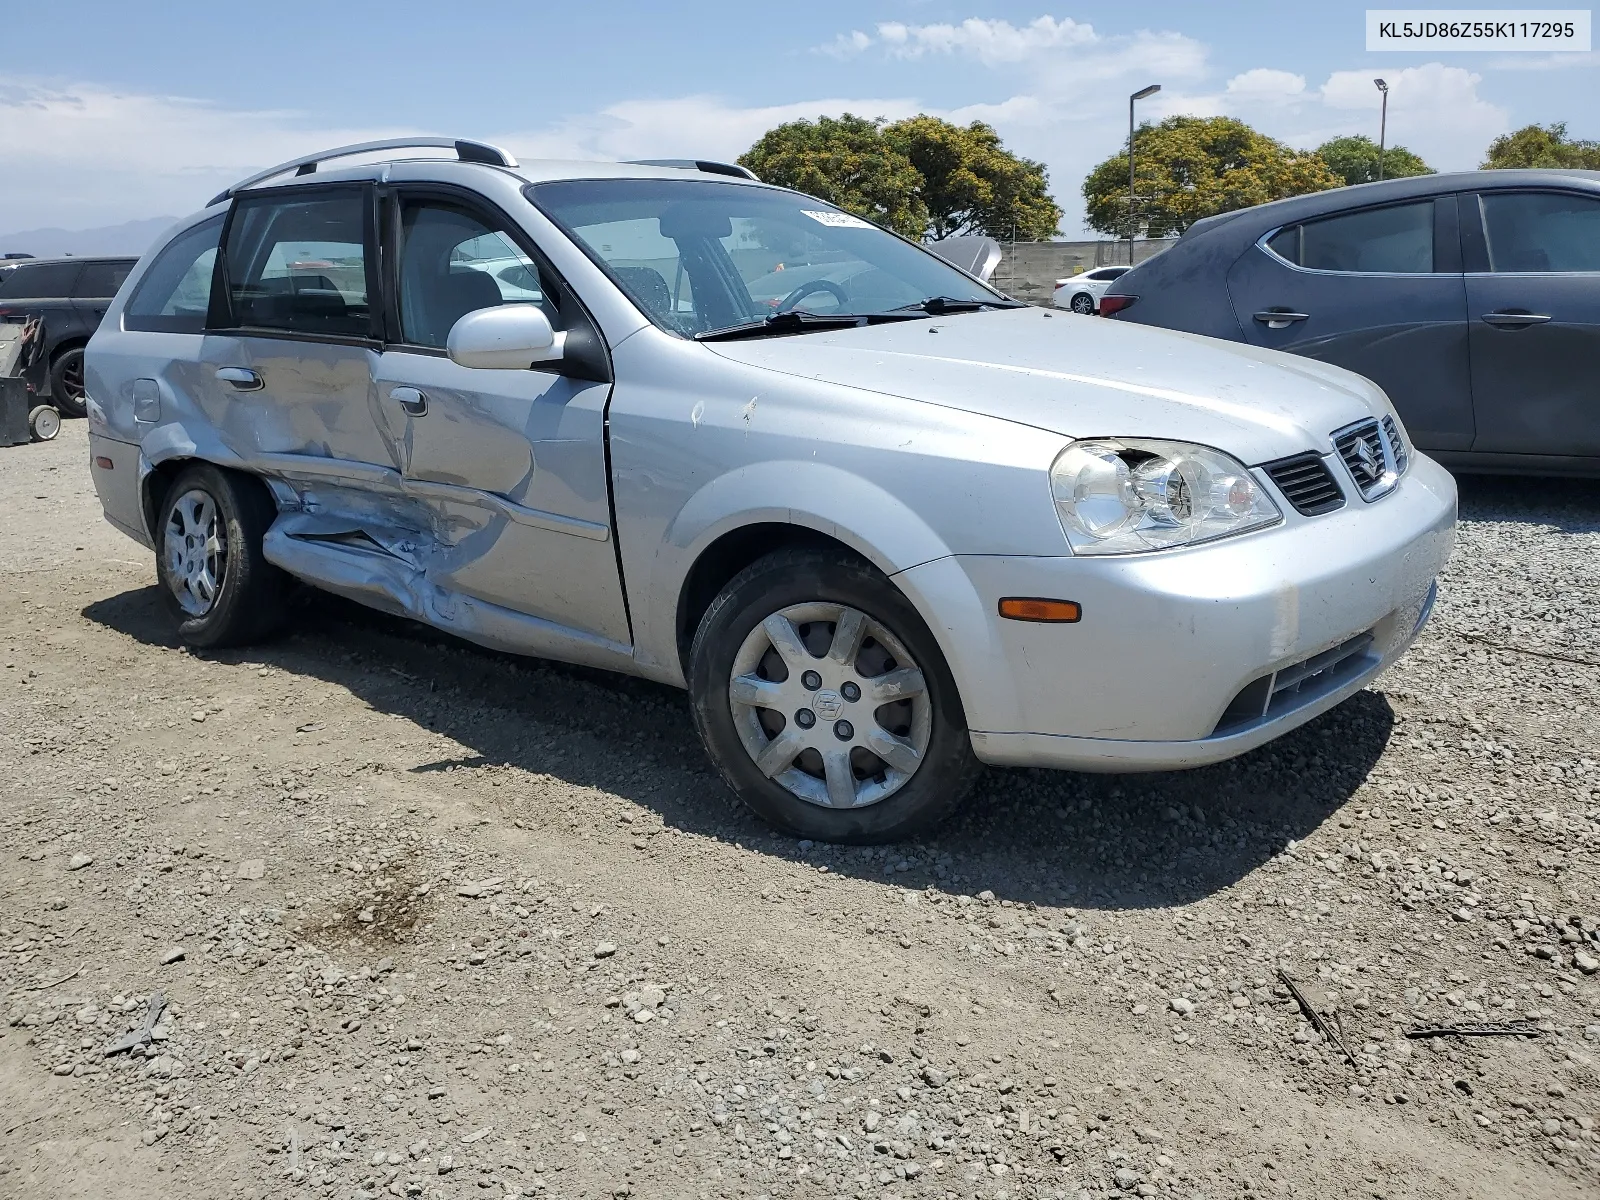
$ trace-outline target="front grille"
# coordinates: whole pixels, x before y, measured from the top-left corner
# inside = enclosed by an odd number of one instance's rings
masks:
[[[1335,434],[1335,447],[1362,495],[1369,499],[1383,489],[1388,473],[1384,441],[1377,420],[1368,420]]]
[[[1393,417],[1385,416],[1382,423],[1384,433],[1392,453],[1397,474],[1403,474],[1408,464],[1409,451]]]
[[[1367,631],[1340,644],[1250,683],[1233,698],[1214,731],[1213,736],[1239,731],[1245,727],[1283,714],[1326,694],[1367,669],[1374,660],[1369,652],[1374,639]]]
[[[1299,513],[1308,516],[1319,515],[1337,510],[1345,504],[1344,495],[1323,457],[1315,452],[1308,452],[1266,464],[1263,468],[1269,477]]]

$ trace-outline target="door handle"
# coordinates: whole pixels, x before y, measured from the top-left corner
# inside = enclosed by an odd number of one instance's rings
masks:
[[[395,400],[407,414],[420,417],[426,414],[428,410],[427,397],[422,391],[414,387],[406,386],[399,386],[391,389],[390,397]]]
[[[1287,328],[1290,324],[1308,319],[1310,314],[1296,312],[1281,308],[1273,308],[1253,313],[1255,321],[1265,324],[1270,329],[1280,329]]]
[[[233,367],[224,367],[217,370],[216,375],[218,380],[231,384],[236,390],[245,391],[261,390],[265,383],[257,372],[249,368]]]
[[[1530,325],[1546,323],[1552,319],[1550,315],[1514,310],[1500,310],[1483,315],[1481,319],[1486,323],[1497,328],[1519,329]]]

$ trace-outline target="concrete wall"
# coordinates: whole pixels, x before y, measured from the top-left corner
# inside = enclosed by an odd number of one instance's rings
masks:
[[[1056,279],[1071,276],[1080,269],[1087,270],[1098,266],[1127,264],[1127,242],[1081,241],[1077,242],[1001,242],[1002,258],[990,281],[1001,290],[1019,299],[1034,303],[1049,304]],[[1135,262],[1141,262],[1171,245],[1169,240],[1136,240],[1134,248]]]

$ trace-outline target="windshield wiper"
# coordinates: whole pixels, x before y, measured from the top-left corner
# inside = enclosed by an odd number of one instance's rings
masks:
[[[1015,308],[1027,306],[1019,302],[1000,300],[961,299],[944,295],[934,295],[910,304],[900,306],[890,311],[898,312],[910,310],[918,311],[933,315],[978,311],[987,308]]]
[[[764,318],[694,334],[695,340],[708,341],[745,339],[816,330],[858,327],[869,323],[865,315],[821,314],[792,310],[773,314]]]

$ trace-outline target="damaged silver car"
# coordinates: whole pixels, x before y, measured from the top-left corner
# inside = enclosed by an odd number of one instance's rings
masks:
[[[92,471],[108,520],[155,552],[161,589],[184,640],[199,647],[238,644],[273,632],[294,579],[498,649],[607,668],[687,688],[703,743],[729,785],[770,822],[803,837],[887,841],[928,828],[956,807],[981,763],[1121,771],[1199,766],[1255,748],[1348,698],[1403,652],[1426,620],[1454,530],[1451,477],[1413,449],[1385,394],[1361,377],[1304,358],[1020,305],[925,250],[838,208],[718,164],[519,163],[492,146],[446,138],[327,150],[244,181],[174,229],[139,263],[87,349]]]

